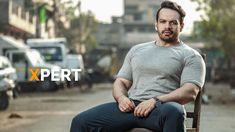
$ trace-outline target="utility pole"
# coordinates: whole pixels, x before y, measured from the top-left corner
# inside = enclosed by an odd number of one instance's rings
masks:
[[[81,8],[81,0],[79,0],[77,6],[78,6],[79,20],[80,21],[79,24],[79,30],[78,34],[79,32],[78,39],[78,52],[81,53],[82,47],[82,41],[81,43],[82,39],[81,41],[82,31],[82,21]]]

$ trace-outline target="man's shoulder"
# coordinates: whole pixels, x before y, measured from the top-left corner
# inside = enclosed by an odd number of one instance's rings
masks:
[[[151,42],[140,43],[135,45],[131,47],[131,49],[136,50],[144,48],[149,48],[147,47],[152,46],[152,43],[153,45],[155,41],[149,41]]]
[[[180,43],[182,43],[182,47],[181,48],[184,52],[185,53],[187,54],[200,55],[201,50],[200,52],[199,49],[195,49],[191,47],[183,42]]]

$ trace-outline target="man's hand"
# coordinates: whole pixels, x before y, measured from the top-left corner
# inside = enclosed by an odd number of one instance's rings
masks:
[[[117,100],[119,105],[119,109],[123,112],[130,112],[134,110],[135,109],[135,105],[133,101],[132,101],[127,97],[123,95],[122,96],[117,99],[119,100]]]
[[[151,111],[155,108],[156,102],[156,100],[152,98],[150,99],[142,102],[135,108],[134,113],[134,115],[138,117],[147,117]]]

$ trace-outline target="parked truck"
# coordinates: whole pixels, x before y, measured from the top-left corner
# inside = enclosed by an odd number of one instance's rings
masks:
[[[6,56],[10,59],[13,65],[16,69],[19,83],[19,85],[21,85],[23,91],[39,90],[40,91],[53,91],[58,89],[60,85],[60,82],[54,82],[50,80],[50,77],[47,78],[43,81],[29,81],[32,75],[32,74],[29,70],[29,68],[36,69],[34,68],[45,69],[60,69],[60,67],[55,65],[50,65],[52,64],[45,63],[40,54],[38,51],[31,49],[20,49],[16,50],[11,50],[7,52],[6,51]],[[40,73],[38,72],[37,76],[40,77]]]
[[[67,64],[66,63],[66,52],[67,54],[66,43],[67,43],[65,38],[53,38],[49,39],[28,39],[26,42],[27,44],[30,48],[38,50],[42,55],[43,56],[45,61],[52,64],[55,64],[63,68],[66,68]]]
[[[67,59],[66,57],[68,50],[66,47],[67,40],[65,39],[67,38],[52,38],[48,39],[38,38],[30,38],[32,39],[27,39],[26,43],[30,48],[35,49],[40,52],[44,59],[47,63],[54,64],[59,66],[62,68],[69,68],[67,64]],[[66,79],[63,83],[63,87],[68,87],[70,86],[70,82],[67,80]]]
[[[30,81],[31,74],[29,70],[29,68],[35,69],[36,68],[42,68],[51,69],[55,68],[56,69],[60,69],[60,67],[55,65],[49,64],[44,62],[41,55],[37,50],[31,49],[26,45],[22,42],[17,41],[13,38],[4,36],[0,36],[0,51],[1,55],[8,57],[12,64],[16,69],[18,79],[19,87],[20,85],[22,91],[32,91],[36,90],[43,91],[53,91],[58,89],[62,82],[58,81],[54,82],[49,79],[49,78],[44,81]],[[38,72],[37,76],[40,76],[40,73]]]

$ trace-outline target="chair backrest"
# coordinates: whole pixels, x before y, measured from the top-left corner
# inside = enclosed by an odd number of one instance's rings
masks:
[[[200,120],[201,109],[202,95],[203,93],[201,89],[198,94],[194,103],[194,108],[193,112],[187,112],[187,118],[191,118],[193,119],[192,124],[192,128],[196,130],[196,132],[199,132]],[[206,61],[206,54],[201,54],[202,58],[203,56],[204,61]],[[204,85],[203,88],[204,90]]]

